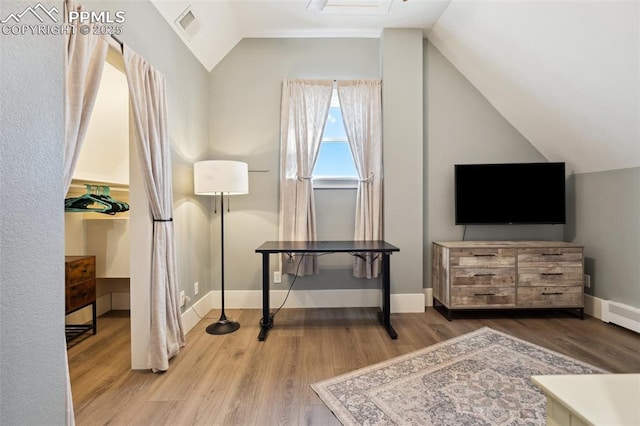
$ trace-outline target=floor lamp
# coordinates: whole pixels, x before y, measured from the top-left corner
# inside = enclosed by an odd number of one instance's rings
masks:
[[[217,335],[232,333],[240,327],[240,323],[227,319],[225,312],[224,245],[224,195],[248,194],[248,167],[247,163],[236,161],[209,160],[194,163],[194,194],[199,195],[209,195],[213,196],[220,195],[221,203],[221,297],[221,305],[222,311],[219,320],[206,328],[206,333]]]

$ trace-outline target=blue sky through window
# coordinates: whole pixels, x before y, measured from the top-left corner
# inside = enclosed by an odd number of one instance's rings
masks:
[[[317,161],[313,171],[313,176],[317,178],[330,177],[350,177],[357,178],[357,173],[351,151],[348,143],[341,112],[340,107],[336,106],[330,108]]]
[[[340,107],[338,106],[330,106],[329,112],[323,136],[323,138],[329,139],[333,139],[340,138],[346,140],[346,133]]]

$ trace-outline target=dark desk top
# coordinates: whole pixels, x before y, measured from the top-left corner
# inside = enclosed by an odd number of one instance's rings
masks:
[[[401,251],[398,248],[382,240],[376,241],[267,241],[255,250],[256,253],[308,253],[312,252],[319,253],[344,252],[365,252],[388,253]]]

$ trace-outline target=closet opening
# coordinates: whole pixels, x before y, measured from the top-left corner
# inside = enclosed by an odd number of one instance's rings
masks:
[[[91,115],[87,132],[73,176],[71,187],[65,198],[81,197],[91,191],[106,191],[113,200],[128,205],[129,211],[119,211],[114,214],[80,209],[65,212],[65,260],[85,257],[94,258],[96,334],[90,329],[72,337],[67,331],[67,345],[72,383],[83,362],[95,362],[95,358],[111,361],[119,360],[134,369],[134,346],[144,347],[145,343],[132,325],[132,318],[140,311],[146,311],[133,302],[131,295],[147,272],[138,272],[146,263],[135,241],[145,230],[140,231],[148,214],[148,200],[141,175],[137,166],[138,161],[130,131],[129,114],[129,92],[120,45],[114,41],[109,48],[94,109]],[[87,306],[69,313],[66,317],[67,329],[72,329],[74,325],[92,325],[93,303]],[[77,297],[78,293],[87,298],[90,291],[85,288],[67,293],[67,297]],[[141,213],[143,221],[136,219]],[[73,303],[66,309],[75,308]]]

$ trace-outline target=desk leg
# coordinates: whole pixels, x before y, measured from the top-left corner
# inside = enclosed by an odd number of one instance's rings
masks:
[[[262,259],[263,279],[263,316],[261,322],[261,329],[258,338],[259,341],[265,341],[269,328],[273,327],[273,322],[270,316],[270,308],[269,295],[270,291],[269,262],[270,253],[262,253],[263,257]]]
[[[390,255],[387,253],[382,253],[382,270],[383,278],[382,276],[383,299],[382,322],[391,339],[397,339],[397,334],[391,325],[390,316]]]

